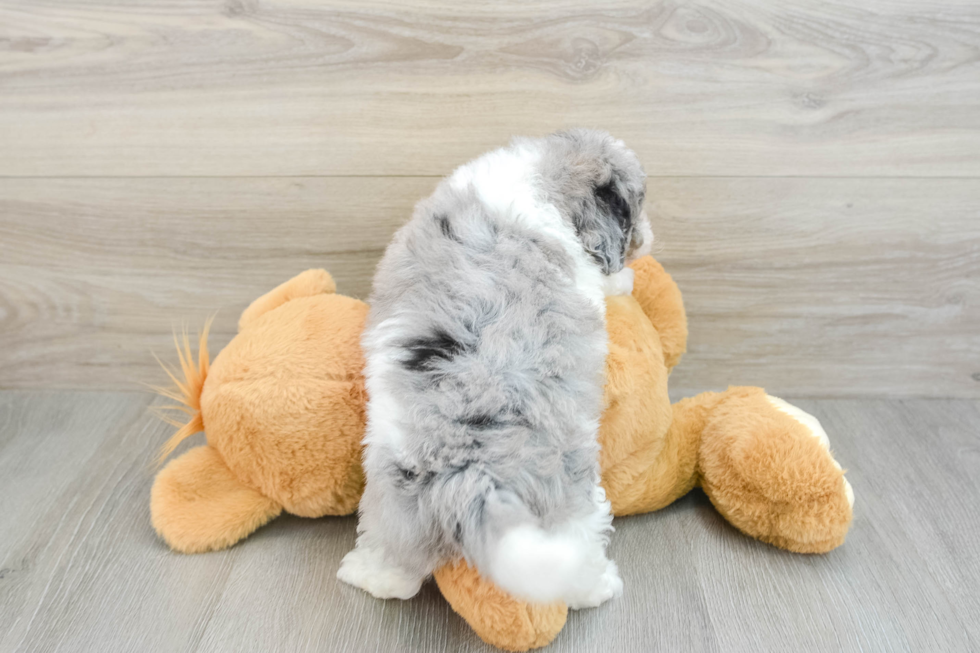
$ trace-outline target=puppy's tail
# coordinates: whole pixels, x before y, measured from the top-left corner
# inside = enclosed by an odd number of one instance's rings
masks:
[[[503,589],[513,595],[534,603],[546,604],[565,599],[571,594],[575,584],[575,579],[587,562],[587,557],[581,546],[567,537],[547,532],[536,525],[528,523],[511,528],[497,541],[490,559],[489,576]]]
[[[476,556],[477,567],[500,587],[512,595],[533,603],[545,604],[580,596],[586,588],[592,587],[607,568],[604,551],[611,520],[608,510],[546,530],[539,523],[511,492],[494,489],[486,497],[486,504],[479,528],[483,556]]]
[[[151,386],[157,393],[179,403],[173,405],[154,407],[154,412],[162,419],[178,429],[162,447],[157,462],[162,463],[177,447],[185,439],[205,429],[201,412],[200,398],[209,369],[209,356],[206,339],[214,317],[207,320],[199,336],[198,361],[194,360],[188,335],[184,332],[180,341],[174,333],[174,338],[181,370],[175,371],[158,359],[159,363],[174,384],[175,388],[166,388]],[[162,412],[164,410],[179,410],[190,418],[185,421],[180,421]]]

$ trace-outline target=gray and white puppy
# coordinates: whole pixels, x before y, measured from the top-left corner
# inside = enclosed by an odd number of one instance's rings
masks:
[[[537,139],[518,139],[459,168],[418,205],[411,220],[396,234],[377,270],[363,342],[369,398],[364,460],[367,483],[361,503],[357,547],[344,558],[337,577],[382,598],[410,598],[439,565],[462,556],[509,593],[532,602],[565,601],[572,608],[595,606],[623,591],[617,568],[605,555],[612,513],[599,482],[597,434],[601,409],[607,344],[604,295],[632,292],[632,270],[623,267],[628,258],[649,248],[652,236],[643,208],[645,176],[636,155],[621,142],[598,130],[572,130]]]

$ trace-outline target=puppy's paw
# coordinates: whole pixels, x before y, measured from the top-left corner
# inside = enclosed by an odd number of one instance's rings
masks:
[[[607,562],[606,570],[601,574],[593,587],[581,596],[571,597],[566,601],[569,608],[574,610],[586,608],[596,607],[613,598],[621,596],[623,592],[623,582],[619,574],[616,564],[611,560]]]
[[[420,590],[422,579],[412,575],[401,569],[388,563],[384,558],[383,552],[373,548],[358,546],[345,556],[337,573],[337,579],[362,589],[380,599],[396,598],[405,600],[414,596]]]
[[[634,270],[631,268],[624,268],[623,270],[603,277],[604,285],[603,289],[605,296],[610,296],[629,295],[632,293],[634,281]]]

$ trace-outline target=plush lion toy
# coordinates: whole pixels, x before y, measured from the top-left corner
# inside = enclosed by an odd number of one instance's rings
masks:
[[[241,316],[238,334],[209,367],[205,328],[196,364],[186,339],[180,354],[183,380],[172,374],[179,390],[168,393],[191,417],[163,448],[165,457],[184,439],[204,429],[208,444],[188,450],[161,470],[152,489],[151,508],[153,527],[174,550],[189,553],[228,548],[284,511],[303,517],[354,513],[365,482],[360,464],[366,398],[359,341],[368,308],[363,302],[337,294],[331,277],[323,270],[308,270],[256,300]],[[600,430],[602,483],[617,517],[661,509],[700,485],[720,513],[741,532],[781,548],[802,553],[825,553],[843,542],[852,517],[853,492],[830,452],[826,436],[817,419],[755,387],[731,387],[726,392],[701,394],[670,405],[667,390],[668,375],[686,349],[687,325],[680,292],[670,276],[649,256],[636,261],[633,296],[607,298],[608,355],[604,413]],[[563,627],[568,612],[564,604],[532,605],[508,596],[461,560],[437,570],[434,580],[452,606],[488,644],[520,652],[549,644]]]

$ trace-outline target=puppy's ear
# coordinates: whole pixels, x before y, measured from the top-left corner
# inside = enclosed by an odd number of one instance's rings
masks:
[[[575,227],[586,250],[600,265],[604,274],[608,275],[622,270],[625,264],[626,255],[632,232],[632,225],[630,205],[612,180],[595,188],[593,194],[593,202],[587,202],[579,216],[575,220]]]

